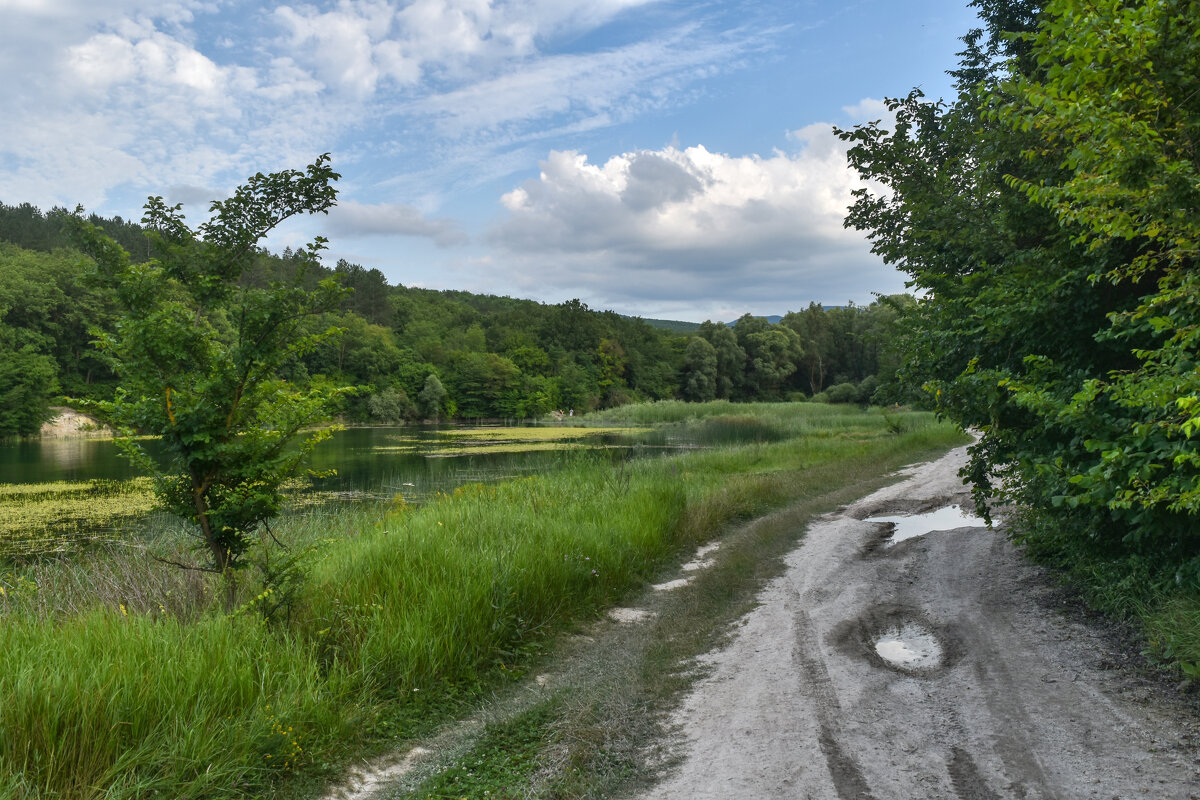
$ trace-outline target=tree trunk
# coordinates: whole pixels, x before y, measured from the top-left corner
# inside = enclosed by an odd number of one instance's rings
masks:
[[[227,611],[233,610],[237,595],[237,585],[235,572],[232,568],[230,551],[216,537],[213,531],[209,512],[204,495],[204,485],[193,480],[193,496],[197,514],[197,522],[201,529],[202,537],[212,556],[214,570],[221,574],[225,591],[224,604]]]

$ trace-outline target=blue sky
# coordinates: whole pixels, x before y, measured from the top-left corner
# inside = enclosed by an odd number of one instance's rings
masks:
[[[342,176],[339,207],[328,216],[291,222],[272,237],[269,247],[299,246],[316,233],[330,238],[329,262],[340,258],[382,270],[393,283],[560,301],[576,297],[594,307],[649,317],[700,320],[785,312],[816,303],[870,302],[872,292],[899,292],[904,278],[872,256],[862,238],[839,224],[855,183],[831,129],[882,116],[881,100],[920,85],[930,96],[946,95],[959,37],[976,22],[965,0],[864,0],[839,4],[804,0],[353,0],[289,5],[201,0],[0,0],[0,202],[75,206],[136,219],[148,194],[183,203],[192,223],[203,221],[208,204],[255,172],[302,166],[328,151]]]

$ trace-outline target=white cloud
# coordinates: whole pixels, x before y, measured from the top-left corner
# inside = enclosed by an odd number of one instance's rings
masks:
[[[690,299],[721,297],[762,308],[796,297],[838,302],[869,297],[870,290],[897,290],[860,235],[843,227],[843,217],[859,182],[846,163],[845,148],[826,123],[803,127],[792,136],[803,145],[797,152],[739,156],[711,152],[702,146],[624,153],[597,165],[576,151],[553,151],[541,165],[540,177],[525,182],[501,198],[508,214],[488,235],[525,281],[526,289],[556,287],[612,306],[636,297],[683,304]]]
[[[401,235],[429,238],[442,247],[463,244],[467,241],[467,236],[453,220],[426,217],[417,209],[409,205],[389,203],[373,205],[366,205],[351,201],[341,201],[329,214],[326,226],[330,234],[340,237]]]
[[[288,48],[304,55],[304,60],[328,83],[364,93],[373,91],[385,78],[401,86],[414,84],[431,73],[461,77],[493,70],[498,64],[536,54],[538,41],[565,31],[593,28],[607,22],[623,10],[661,0],[440,0],[413,0],[404,4],[374,0],[340,0],[330,11],[307,6],[278,6],[272,14],[285,30]]]
[[[67,64],[71,78],[87,86],[89,93],[119,84],[135,82],[141,85],[166,84],[188,93],[191,102],[218,103],[226,86],[229,70],[219,68],[208,58],[191,47],[157,31],[130,40],[111,33],[98,34],[82,44],[67,49]]]
[[[856,104],[843,106],[843,111],[855,120],[887,120],[893,118],[894,114],[888,108],[885,102],[879,99],[871,98],[865,98]]]
[[[605,125],[679,101],[682,87],[698,77],[712,74],[713,65],[728,62],[755,46],[754,37],[725,40],[705,40],[691,27],[682,27],[660,37],[601,52],[547,56],[504,71],[499,76],[471,82],[459,88],[430,95],[401,106],[401,111],[429,117],[442,135],[452,137],[488,135],[504,142],[525,137],[524,125],[564,116],[577,122],[600,118]]]
[[[0,73],[18,78],[0,84],[6,131],[0,146],[0,196],[42,204],[83,202],[102,206],[119,196],[139,198],[166,185],[234,186],[248,173],[304,163],[324,150],[364,162],[385,151],[392,160],[419,153],[423,195],[438,181],[488,181],[501,164],[522,168],[515,148],[546,137],[595,130],[659,103],[690,78],[680,73],[722,59],[729,51],[675,32],[667,38],[589,54],[546,56],[540,51],[558,36],[572,37],[606,23],[625,10],[662,0],[337,0],[329,3],[249,7],[210,0],[0,0],[6,23],[0,27]],[[373,140],[349,141],[390,113],[394,115]]]

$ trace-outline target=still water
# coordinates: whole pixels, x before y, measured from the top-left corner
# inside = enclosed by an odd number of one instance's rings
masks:
[[[340,431],[316,448],[308,466],[315,471],[336,470],[336,475],[316,481],[318,490],[376,495],[402,492],[407,499],[470,482],[497,480],[553,468],[579,450],[531,450],[470,452],[445,453],[445,432],[462,429],[443,426],[355,428]],[[0,484],[48,483],[53,481],[122,480],[141,475],[108,439],[45,439],[0,445]],[[581,428],[578,439],[568,440],[565,444],[586,442],[586,447],[618,459],[676,449],[642,439],[614,435],[596,436]]]
[[[618,460],[673,451],[686,445],[669,442],[647,430],[564,428],[468,428],[444,426],[346,429],[316,447],[308,466],[312,471],[333,473],[312,480],[312,487],[290,486],[285,511],[327,504],[393,502],[399,497],[409,504],[422,504],[437,492],[449,492],[462,484],[494,481],[552,470],[575,458]],[[90,542],[123,539],[153,512],[154,503],[147,482],[127,480],[140,476],[111,440],[95,439],[46,440],[0,445],[0,561],[71,551]]]

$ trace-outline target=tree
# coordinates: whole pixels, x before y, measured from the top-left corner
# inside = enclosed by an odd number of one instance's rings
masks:
[[[520,370],[508,359],[493,353],[470,352],[457,354],[451,362],[447,381],[450,385],[460,416],[469,418],[500,417],[504,415],[501,401],[510,390],[519,385]]]
[[[746,366],[744,391],[747,397],[778,399],[782,384],[796,369],[796,365],[803,353],[800,337],[789,327],[770,324],[767,320],[746,314],[735,323],[734,330],[738,343],[746,355]]]
[[[744,381],[743,373],[747,357],[745,352],[739,345],[734,331],[726,325],[706,321],[700,326],[699,334],[713,346],[717,357],[716,397],[727,400],[741,387]]]
[[[425,380],[423,387],[418,395],[418,402],[421,413],[427,418],[436,420],[441,416],[448,394],[438,377],[431,372]]]
[[[1029,159],[1053,153],[1061,169],[1047,181],[1014,174],[1009,182],[1076,234],[1074,241],[1090,255],[1121,252],[1123,259],[1091,260],[1091,282],[1138,292],[1135,306],[1111,309],[1111,326],[1097,337],[1127,347],[1134,363],[1089,377],[1069,399],[1047,395],[1033,382],[1014,382],[1006,387],[1019,402],[1080,437],[1087,454],[1068,461],[1059,501],[1120,522],[1122,546],[1177,565],[1175,581],[1200,589],[1200,537],[1194,519],[1200,512],[1200,455],[1195,438],[1200,423],[1200,223],[1200,1],[1171,0],[1131,3],[1118,0],[1051,0],[1031,47],[1038,70],[1017,76],[1007,87],[1013,98],[998,109],[998,119],[1036,137],[1024,152]],[[1043,370],[1061,368],[1045,362]]]
[[[998,491],[990,476],[1006,474],[1007,495],[1055,521],[1044,530],[1077,532],[1069,546],[1108,559],[1130,559],[1185,586],[1200,587],[1200,537],[1194,521],[1200,510],[1200,461],[1193,437],[1200,428],[1200,313],[1197,244],[1200,240],[1200,93],[1195,90],[1200,67],[1200,5],[1186,0],[1049,0],[976,0],[988,30],[968,33],[953,102],[927,102],[916,92],[888,104],[896,119],[890,130],[878,122],[840,133],[851,143],[851,164],[886,191],[860,190],[846,224],[867,231],[875,252],[908,272],[923,298],[905,313],[904,381],[924,390],[940,412],[982,434],[972,451],[971,475],[982,497]]]
[[[92,394],[97,387],[90,385],[99,380],[108,380],[112,377],[92,346],[92,329],[109,329],[113,299],[111,294],[85,280],[86,261],[78,252],[62,249],[49,253],[26,250],[13,245],[0,243],[0,309],[8,309],[0,317],[0,321],[11,328],[21,347],[29,346],[52,358],[57,362],[59,390],[74,394]]]
[[[52,358],[39,352],[31,345],[17,345],[17,331],[0,323],[0,438],[35,435],[51,414],[49,407],[49,397],[57,388],[57,366]],[[0,308],[0,320],[4,317],[4,309]]]
[[[142,221],[157,257],[135,265],[121,245],[77,214],[72,226],[102,277],[114,287],[122,310],[113,332],[102,336],[99,343],[121,382],[115,400],[91,404],[101,417],[126,434],[121,443],[127,455],[153,473],[157,495],[167,509],[195,524],[215,572],[229,574],[249,547],[252,534],[280,511],[282,482],[296,474],[306,454],[331,432],[300,433],[326,417],[339,388],[301,388],[278,377],[279,368],[338,332],[333,328],[313,334],[303,333],[304,320],[337,307],[344,291],[329,277],[311,289],[304,288],[303,274],[315,268],[325,241],[319,237],[298,254],[293,280],[253,288],[240,280],[259,253],[257,243],[281,222],[297,215],[327,212],[336,200],[335,174],[325,154],[304,170],[254,175],[228,199],[210,204],[211,218],[194,230],[186,225],[179,206],[168,207],[159,196],[148,199]],[[146,446],[132,432],[158,437],[156,445]]]
[[[717,374],[717,352],[706,339],[697,336],[690,341],[685,353],[684,381],[681,392],[685,400],[699,402],[712,401],[716,397]]]
[[[372,421],[381,422],[389,424],[398,424],[412,417],[418,412],[402,388],[396,387],[388,387],[379,392],[369,395],[366,404],[367,411]]]

